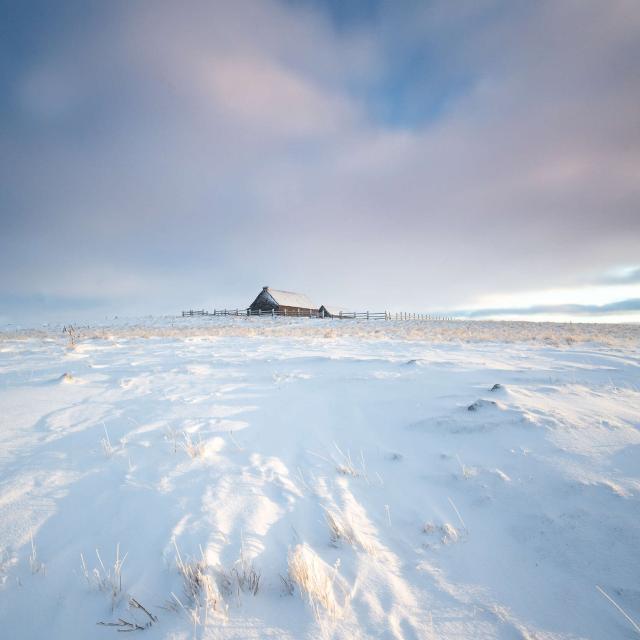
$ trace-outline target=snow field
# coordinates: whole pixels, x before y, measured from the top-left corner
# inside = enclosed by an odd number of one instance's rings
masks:
[[[57,332],[5,332],[0,339],[0,627],[10,638],[87,638],[134,630],[150,638],[634,638],[640,613],[640,510],[640,358],[637,327],[523,326],[507,323],[462,323],[374,323],[232,319],[212,322],[156,321],[80,330],[75,349]]]

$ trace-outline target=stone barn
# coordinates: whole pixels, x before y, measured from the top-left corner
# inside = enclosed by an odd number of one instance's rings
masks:
[[[248,309],[253,313],[258,312],[269,313],[273,311],[287,315],[302,315],[307,316],[311,315],[318,316],[318,309],[308,297],[303,294],[273,289],[269,287],[265,286]]]

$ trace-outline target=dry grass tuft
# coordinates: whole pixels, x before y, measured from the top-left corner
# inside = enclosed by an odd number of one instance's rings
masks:
[[[109,458],[116,452],[116,448],[114,448],[112,444],[106,427],[103,422],[103,426],[105,437],[101,439],[100,443],[104,453],[107,458]]]
[[[332,546],[338,546],[340,542],[345,542],[348,544],[352,545],[356,542],[357,537],[352,527],[342,515],[328,509],[325,509],[325,518],[330,530],[330,538]]]
[[[176,552],[176,562],[178,570],[183,580],[183,590],[187,603],[187,608],[175,594],[171,594],[175,600],[193,622],[195,629],[199,625],[207,623],[209,611],[216,611],[220,600],[220,596],[214,579],[210,572],[202,548],[200,560],[184,561],[174,540]]]
[[[203,457],[205,448],[204,442],[203,444],[202,440],[200,435],[197,441],[193,439],[189,433],[183,431],[183,439],[180,443],[181,448],[193,459]]]
[[[361,530],[359,531],[350,519],[343,512],[324,508],[325,518],[330,531],[330,541],[331,545],[337,547],[343,542],[352,546],[357,546],[367,553],[375,555],[377,550],[375,542],[367,533]],[[387,517],[390,525],[390,515],[387,511]]]
[[[308,602],[317,621],[321,621],[323,611],[332,619],[336,619],[341,616],[348,603],[349,598],[342,580],[338,574],[339,561],[331,568],[306,544],[299,544],[289,553],[288,562],[288,572],[290,582],[298,586],[301,594]]]
[[[63,327],[63,333],[67,335],[69,341],[68,346],[69,349],[75,349],[79,336],[78,331],[71,325]]]
[[[258,593],[260,585],[261,574],[255,568],[252,562],[247,561],[244,556],[244,552],[242,550],[240,559],[233,568],[231,572],[238,586],[238,591],[251,593],[254,597]]]
[[[366,469],[363,455],[360,451],[360,467],[357,466],[352,459],[350,451],[347,450],[346,454],[341,450],[335,442],[333,443],[337,453],[332,456],[332,459],[335,465],[336,471],[342,475],[354,477],[364,476],[366,479]]]
[[[432,538],[433,542],[424,546],[431,546],[435,544],[448,545],[458,542],[462,536],[462,532],[449,523],[445,523],[441,525],[436,525],[428,521],[423,527],[423,532]]]
[[[292,579],[289,575],[285,576],[279,574],[280,579],[282,584],[282,595],[293,596],[295,589],[295,584]]]
[[[122,568],[127,556],[127,554],[120,558],[119,543],[116,547],[116,557],[113,566],[106,568],[103,562],[98,549],[96,549],[96,555],[99,562],[99,566],[90,571],[87,566],[83,554],[81,554],[81,562],[83,574],[90,587],[102,592],[108,593],[111,598],[112,612],[120,598],[122,593]]]
[[[139,623],[135,618],[131,620],[126,620],[120,617],[116,622],[107,622],[101,621],[97,623],[99,626],[116,627],[118,632],[143,631],[150,628],[153,624],[157,622],[158,618],[154,615],[134,598],[132,596],[129,600],[129,609],[135,611],[142,611],[145,616],[145,621]]]

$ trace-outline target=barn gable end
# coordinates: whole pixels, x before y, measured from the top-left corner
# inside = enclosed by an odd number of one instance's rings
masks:
[[[268,287],[264,287],[260,294],[256,298],[249,308],[252,311],[266,311],[277,310],[278,306],[277,303],[270,294],[268,290]]]

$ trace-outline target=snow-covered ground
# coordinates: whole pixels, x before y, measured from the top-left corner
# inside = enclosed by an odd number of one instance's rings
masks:
[[[81,329],[74,349],[58,328],[0,332],[0,638],[109,638],[138,624],[147,638],[541,638],[637,638],[640,610],[640,326],[346,321],[230,318],[148,320]]]

